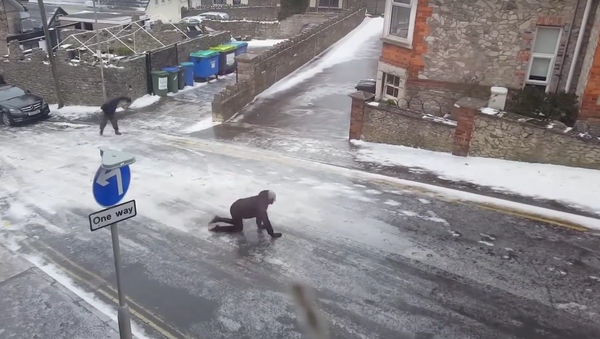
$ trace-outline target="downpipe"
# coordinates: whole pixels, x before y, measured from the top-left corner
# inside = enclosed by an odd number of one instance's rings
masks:
[[[591,10],[592,0],[587,0],[586,4],[579,33],[577,38],[576,45],[572,60],[570,66],[565,86],[565,92],[568,92],[575,72],[575,68],[577,63],[583,42],[583,40],[586,30],[587,24]]]

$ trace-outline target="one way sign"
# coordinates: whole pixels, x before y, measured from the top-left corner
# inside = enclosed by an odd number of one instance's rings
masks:
[[[122,204],[114,206],[104,210],[99,211],[89,215],[90,226],[90,230],[94,231],[113,224],[119,222],[129,219],[137,215],[136,204],[135,200],[131,200]]]

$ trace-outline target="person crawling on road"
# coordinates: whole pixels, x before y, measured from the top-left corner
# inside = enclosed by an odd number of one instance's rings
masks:
[[[263,190],[258,195],[237,200],[231,205],[230,210],[231,218],[226,218],[215,216],[209,224],[220,222],[226,223],[233,226],[215,226],[209,231],[218,232],[235,233],[243,231],[243,219],[247,219],[256,218],[256,222],[259,229],[266,229],[269,235],[273,238],[278,238],[282,236],[282,233],[274,233],[273,229],[268,217],[267,210],[269,206],[275,202],[276,198],[275,192],[268,190]]]
[[[100,125],[100,135],[104,135],[103,134],[104,129],[109,121],[110,121],[114,130],[116,135],[122,135],[119,131],[118,123],[117,122],[117,118],[115,114],[118,106],[121,101],[126,101],[130,104],[132,102],[131,98],[124,96],[118,97],[110,100],[105,103],[100,107],[103,112],[102,119]]]

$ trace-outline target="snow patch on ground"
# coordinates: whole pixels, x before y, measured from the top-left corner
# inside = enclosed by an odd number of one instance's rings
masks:
[[[133,101],[129,107],[129,108],[133,109],[137,109],[147,107],[154,104],[158,102],[161,98],[160,96],[147,94]]]
[[[24,258],[52,278],[90,305],[117,323],[118,323],[117,313],[116,309],[99,300],[92,294],[85,291],[79,287],[57,267],[53,264],[45,263],[43,259],[34,256],[26,255]],[[132,322],[132,333],[139,339],[150,339],[150,337],[146,335],[143,329]]]
[[[211,128],[214,126],[221,124],[220,122],[214,122],[212,116],[210,116],[206,118],[193,125],[188,127],[181,132],[186,133],[192,133],[201,131],[207,129]]]
[[[399,206],[402,204],[398,202],[390,199],[387,200],[383,203],[390,206]]]
[[[596,197],[600,196],[600,171],[562,166],[519,162],[499,159],[470,157],[464,158],[442,153],[400,146],[369,143],[361,141],[352,141],[352,143],[360,147],[356,154],[357,161],[372,162],[387,166],[418,167],[430,171],[444,179],[456,181],[463,181],[482,186],[487,186],[497,191],[519,194],[523,196],[560,201],[570,206],[595,213],[600,215],[600,200]]]
[[[355,59],[357,53],[364,47],[364,43],[380,36],[383,29],[384,18],[365,18],[365,20],[355,29],[334,45],[330,51],[325,54],[322,58],[315,62],[299,69],[276,83],[257,97],[262,97],[267,98],[279,92],[287,90],[320,73],[324,70],[333,66]]]
[[[279,43],[286,41],[288,39],[263,39],[265,40],[255,39],[257,40],[253,40],[247,41],[248,45],[248,47],[271,47]]]
[[[93,114],[100,113],[101,111],[100,107],[88,106],[65,106],[59,109],[57,103],[49,105],[51,113],[54,115],[59,116],[66,118],[74,118],[85,117]]]

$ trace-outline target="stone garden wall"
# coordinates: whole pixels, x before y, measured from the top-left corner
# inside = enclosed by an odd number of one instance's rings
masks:
[[[443,152],[451,152],[454,135],[455,126],[452,122],[441,119],[437,121],[423,119],[423,114],[418,114],[410,111],[392,107],[367,105],[365,108],[364,119],[364,123],[362,129],[362,140],[372,142],[401,145]]]
[[[561,165],[594,169],[600,169],[600,138],[576,132],[559,123],[549,123],[508,113],[484,114],[478,108],[462,106],[463,98],[455,106],[458,122],[451,120],[380,103],[361,103],[363,95],[352,95],[350,138],[372,142],[399,145],[469,156],[499,158],[508,160]],[[476,99],[470,102],[480,102]]]
[[[364,19],[366,10],[363,8],[344,11],[333,18],[287,40],[260,54],[243,54],[237,57],[239,81],[235,86],[229,86],[220,93],[216,94],[212,103],[213,119],[217,121],[225,121],[231,118],[259,94],[280,80],[284,78],[308,62],[338,41],[359,25]]]
[[[80,60],[74,60],[69,56],[67,49],[61,48],[55,52],[61,92],[66,105],[102,105],[103,99],[100,70],[90,52],[83,53]],[[27,89],[40,96],[50,103],[56,103],[56,97],[50,64],[46,53],[40,49],[36,49],[26,59],[19,48],[11,46],[11,50],[18,51],[11,54],[9,60],[0,60],[0,74],[3,74],[6,82]],[[112,58],[104,68],[105,85],[108,97],[127,95],[135,99],[148,93],[147,62],[147,54],[140,54],[133,56],[118,58]],[[229,32],[221,32],[210,35],[206,35],[172,44],[162,49],[151,51],[150,56],[152,70],[156,70],[188,60],[190,51],[208,48],[220,44],[229,40]]]
[[[546,163],[569,166],[573,166],[596,169],[600,169],[600,139],[589,136],[580,136],[576,133],[569,130],[566,133],[564,128],[556,129],[539,126],[526,122],[519,122],[517,117],[508,115],[501,117],[482,114],[477,114],[475,121],[475,125],[470,145],[469,156],[487,157],[538,163]]]
[[[219,31],[229,31],[235,37],[247,37],[266,39],[282,39],[289,38],[298,34],[305,28],[323,23],[329,20],[337,14],[334,13],[311,13],[307,14],[300,14],[294,15],[286,19],[281,22],[277,21],[259,21],[237,20],[218,21],[214,20],[207,20],[203,21],[206,27]]]
[[[182,17],[193,16],[207,12],[222,12],[226,13],[230,16],[230,20],[244,20],[267,21],[276,21],[280,7],[275,5],[273,6],[210,6],[202,8],[186,9],[182,10]]]

